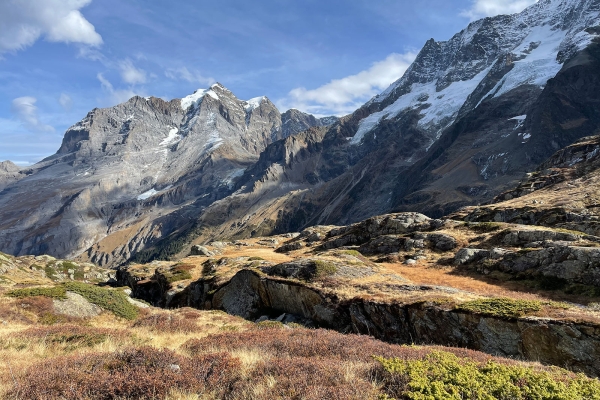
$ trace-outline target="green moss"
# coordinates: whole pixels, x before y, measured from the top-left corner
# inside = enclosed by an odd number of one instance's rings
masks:
[[[56,274],[57,272],[52,266],[48,265],[44,268],[44,271],[47,277],[52,280],[56,280],[58,279]]]
[[[264,258],[256,256],[252,256],[254,257],[250,257],[249,256],[248,261],[263,261],[264,259]]]
[[[595,286],[580,284],[568,284],[564,289],[564,293],[570,294],[581,295],[591,297],[600,297],[600,288]]]
[[[21,298],[38,296],[42,296],[59,299],[66,299],[66,291],[64,287],[58,286],[53,287],[39,287],[19,289],[13,290],[6,294],[11,297]]]
[[[344,254],[356,257],[359,257],[363,255],[359,252],[360,251],[355,250],[342,250],[341,253]]]
[[[65,290],[74,292],[82,296],[92,303],[95,304],[104,309],[110,311],[117,316],[131,320],[135,319],[139,313],[139,309],[135,306],[129,303],[127,295],[123,292],[119,290],[115,290],[83,283],[79,282],[69,282],[62,285]]]
[[[284,327],[284,324],[278,321],[273,321],[268,320],[257,323],[256,326],[259,329],[279,329]]]
[[[478,223],[468,223],[468,226],[472,231],[477,232],[483,233],[488,232],[493,232],[501,229],[502,225],[500,223],[494,222],[482,222]]]
[[[530,399],[551,400],[600,400],[600,382],[596,379],[591,379],[581,374],[572,374],[557,368],[550,371],[537,371],[532,368],[518,365],[505,365],[492,361],[485,363],[477,363],[450,353],[435,350],[422,359],[410,360],[375,357],[382,367],[383,388],[386,394],[396,398],[422,400],[460,400],[464,399],[483,400],[501,399],[522,400]]]
[[[337,267],[333,263],[321,260],[315,260],[315,271],[314,276],[318,278],[335,274],[337,271]]]
[[[53,325],[67,322],[67,318],[63,315],[59,315],[54,313],[47,312],[42,315],[41,316],[38,322],[41,324],[46,325]]]
[[[85,274],[83,270],[79,269],[77,269],[74,273],[74,279],[77,280],[84,280],[85,278]]]
[[[168,273],[164,273],[168,283],[173,283],[179,281],[190,279],[192,278],[190,271],[196,267],[190,264],[177,264],[170,269]]]
[[[493,298],[489,299],[480,299],[467,302],[457,305],[455,309],[481,314],[501,317],[516,318],[541,310],[543,305],[541,302],[529,300],[519,300],[504,298]]]

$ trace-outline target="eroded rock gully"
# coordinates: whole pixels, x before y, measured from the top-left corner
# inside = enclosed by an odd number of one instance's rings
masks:
[[[536,317],[520,318],[505,318],[482,315],[449,308],[432,302],[420,302],[409,304],[394,302],[386,303],[361,299],[341,300],[334,296],[327,295],[300,282],[271,277],[250,269],[242,269],[224,284],[217,286],[213,279],[200,279],[182,288],[174,289],[158,271],[152,279],[140,280],[123,268],[117,275],[119,284],[130,286],[134,296],[162,307],[173,308],[187,306],[202,309],[218,309],[249,319],[254,319],[266,313],[289,313],[313,320],[317,325],[341,331],[366,334],[385,341],[396,343],[435,344],[475,349],[491,354],[537,361],[567,368],[594,376],[600,375],[600,327],[591,323],[569,322]]]

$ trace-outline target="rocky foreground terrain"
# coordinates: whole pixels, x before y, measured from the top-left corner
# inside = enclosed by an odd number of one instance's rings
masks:
[[[315,226],[298,233],[193,246],[189,255],[178,260],[127,265],[116,271],[49,257],[0,256],[0,357],[0,393],[4,399],[45,399],[49,398],[282,399],[448,398],[573,399],[600,399],[600,330],[600,237],[579,231],[502,222],[472,222],[449,219],[432,219],[416,212],[381,215],[349,226]]]
[[[220,83],[175,101],[136,97],[111,109],[95,109],[66,132],[58,153],[25,170],[9,162],[0,163],[0,323],[0,398],[18,399],[600,399],[600,78],[600,2],[596,0],[541,0],[521,13],[478,20],[446,42],[428,41],[404,76],[348,117],[320,119],[293,109],[282,113],[265,97],[242,101]]]

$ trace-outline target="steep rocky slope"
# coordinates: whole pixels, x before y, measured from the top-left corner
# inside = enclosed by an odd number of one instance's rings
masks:
[[[232,193],[234,182],[271,142],[294,134],[310,124],[323,125],[322,121],[293,110],[284,114],[286,124],[282,126],[282,116],[273,104],[265,97],[241,101],[219,83],[208,89],[199,91],[180,100],[165,101],[161,99],[134,97],[127,102],[108,109],[95,109],[66,132],[61,146],[56,154],[21,172],[15,171],[11,165],[3,164],[2,182],[13,180],[0,194],[0,248],[10,254],[51,254],[61,257],[73,257],[85,251],[85,260],[109,266],[124,262],[135,252],[179,229],[185,229],[207,205]]]
[[[580,231],[595,235],[600,234],[600,217],[598,213],[600,194],[598,190],[600,186],[600,136],[591,136],[583,139],[557,152],[535,171],[529,174],[514,188],[500,195],[490,204],[474,207],[467,207],[456,212],[450,217],[472,221],[497,221],[536,225],[549,226]]]

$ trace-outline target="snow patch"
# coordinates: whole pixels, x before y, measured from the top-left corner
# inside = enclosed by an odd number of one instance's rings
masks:
[[[527,115],[520,115],[522,116],[517,116],[509,119],[509,121],[512,120],[518,121],[516,127],[512,130],[516,130],[523,126],[524,123],[526,119]]]
[[[218,95],[212,89],[212,87],[218,86],[214,84],[211,88],[207,89],[198,89],[192,94],[181,99],[181,108],[185,111],[192,105],[196,107],[199,105],[203,98],[207,95],[217,100],[219,99]]]
[[[235,170],[225,178],[223,182],[227,185],[230,190],[233,188],[233,184],[235,179],[240,177],[244,174],[245,170],[246,169],[240,168],[242,169],[237,169]]]
[[[555,76],[563,66],[556,59],[561,43],[565,40],[566,32],[559,30],[553,30],[551,26],[547,25],[533,27],[529,34],[518,47],[516,47],[512,52],[518,56],[525,56],[525,58],[515,61],[513,69],[504,76],[492,90],[489,94],[493,94],[493,97],[498,97],[522,85],[528,84],[538,86],[542,88],[546,85],[547,81]],[[529,51],[530,47],[538,46],[530,52]]]
[[[182,136],[177,133],[179,132],[178,128],[174,128],[169,131],[168,136],[158,145],[163,146],[168,146],[174,144],[178,142],[182,139]]]
[[[158,192],[153,188],[139,195],[137,198],[138,201],[143,200],[145,200],[155,195],[160,192]]]
[[[394,118],[404,110],[427,106],[419,112],[422,117],[417,124],[422,127],[431,125],[435,123],[443,123],[445,127],[452,123],[466,100],[488,73],[491,68],[490,66],[469,80],[454,82],[444,89],[438,92],[436,88],[436,80],[425,84],[419,83],[413,84],[410,92],[400,97],[392,104],[380,112],[374,113],[360,121],[359,128],[349,143],[354,145],[359,144],[367,133],[374,129],[383,118],[388,119]]]
[[[246,112],[250,112],[257,108],[259,108],[262,102],[266,100],[266,96],[261,96],[263,97],[259,97],[253,98],[244,102],[244,107],[246,111]]]

